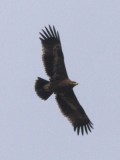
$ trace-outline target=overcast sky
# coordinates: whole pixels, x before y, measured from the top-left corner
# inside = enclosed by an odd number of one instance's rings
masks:
[[[0,160],[79,160],[120,160],[120,71],[120,0],[73,0],[67,1],[63,0],[59,1],[55,0],[23,0],[19,1],[13,0],[5,0],[0,2],[0,88]],[[39,38],[39,33],[44,26],[48,26],[48,24],[54,25],[59,32],[65,59],[66,67],[70,78],[80,84],[74,89],[76,95],[91,120],[94,124],[94,130],[87,135],[82,136],[73,131],[73,127],[61,113],[55,100],[54,95],[50,97],[47,101],[42,101],[36,94],[34,90],[34,85],[35,81],[38,76],[47,79],[41,58],[42,50],[41,44]]]

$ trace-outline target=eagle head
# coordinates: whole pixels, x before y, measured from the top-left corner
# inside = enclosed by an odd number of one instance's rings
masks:
[[[77,85],[78,85],[78,83],[74,81],[71,81],[70,84],[73,88],[74,87]]]

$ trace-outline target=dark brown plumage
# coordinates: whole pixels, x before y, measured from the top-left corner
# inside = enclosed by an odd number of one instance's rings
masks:
[[[49,28],[44,27],[46,28],[39,34],[41,35],[40,39],[42,43],[43,50],[43,54],[42,57],[45,68],[45,70],[50,79],[51,80],[47,81],[39,77],[36,81],[35,86],[35,90],[38,96],[42,98],[43,100],[47,100],[53,93],[56,95],[56,99],[60,109],[62,112],[69,120],[72,124],[74,128],[74,131],[78,130],[76,131],[78,135],[81,129],[82,136],[84,134],[84,130],[88,135],[88,131],[92,132],[91,131],[92,127],[93,129],[93,125],[92,123],[86,114],[84,110],[78,101],[73,91],[73,87],[77,85],[77,83],[73,81],[70,80],[67,73],[64,61],[64,57],[63,54],[60,40],[59,33],[56,31],[54,25],[53,27],[49,26]]]

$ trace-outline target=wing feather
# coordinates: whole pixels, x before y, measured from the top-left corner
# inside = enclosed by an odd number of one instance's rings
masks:
[[[46,37],[46,39],[49,38],[49,35],[42,29],[43,32]]]
[[[45,34],[44,36],[41,32],[40,35],[43,37],[39,39],[42,39],[40,40],[46,39]]]
[[[52,36],[47,27],[45,27],[46,30],[49,36],[49,37],[53,37]]]
[[[54,37],[55,37],[53,30],[49,24],[49,28],[51,32],[53,38]]]
[[[74,128],[74,131],[78,130],[77,131],[78,136],[79,135],[80,130],[83,136],[85,131],[88,135],[88,129],[91,133],[91,129],[93,128],[93,124],[92,123],[89,119],[84,110],[78,101],[72,89],[70,89],[69,92],[61,94],[57,94],[56,99],[61,110],[64,115],[69,119],[72,124]]]
[[[57,33],[54,26],[53,25],[53,29],[55,37],[59,39],[59,36],[58,38]]]
[[[64,57],[63,54],[60,40],[59,35],[59,34],[56,30],[54,26],[52,28],[49,24],[49,28],[45,27],[45,31],[43,28],[42,30],[42,34],[40,31],[40,39],[42,43],[43,49],[43,53],[42,57],[46,72],[49,77],[54,80],[59,79],[63,79],[68,78],[68,77],[64,61]]]

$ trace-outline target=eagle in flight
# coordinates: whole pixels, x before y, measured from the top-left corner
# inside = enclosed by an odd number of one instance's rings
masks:
[[[93,129],[93,124],[90,120],[86,114],[84,110],[78,101],[74,93],[73,88],[75,86],[79,84],[74,81],[70,80],[68,76],[64,61],[64,56],[62,50],[59,34],[56,30],[54,26],[52,28],[49,24],[49,28],[45,27],[45,28],[40,34],[40,39],[42,44],[43,52],[42,57],[45,69],[46,72],[49,77],[49,81],[43,79],[39,77],[36,81],[35,86],[35,90],[38,96],[44,100],[46,100],[54,93],[56,96],[56,100],[61,111],[68,119],[72,124],[74,128],[74,131],[77,131],[78,136],[81,130],[82,136],[86,131],[87,135],[89,130],[91,133],[91,129]]]

